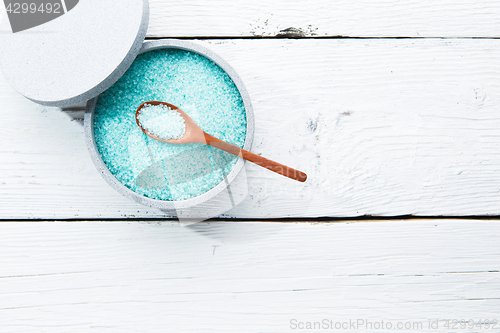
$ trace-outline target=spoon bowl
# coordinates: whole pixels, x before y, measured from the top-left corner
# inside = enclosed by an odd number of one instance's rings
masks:
[[[200,143],[209,145],[220,149],[254,163],[289,178],[302,182],[306,181],[307,177],[305,173],[268,159],[243,149],[221,140],[203,131],[183,110],[172,104],[159,101],[148,101],[141,104],[138,108],[135,114],[136,122],[143,132],[150,137],[157,140],[174,144],[195,143]],[[178,139],[165,139],[157,136],[146,129],[142,126],[138,118],[146,104],[149,105],[164,105],[177,112],[181,115],[185,122],[185,131],[182,137]]]
[[[198,142],[196,143],[206,143],[204,138],[203,131],[185,112],[176,106],[172,104],[164,102],[156,101],[149,101],[141,104],[138,108],[135,115],[137,125],[138,125],[145,134],[154,139],[165,142],[178,144]],[[180,139],[166,139],[159,137],[153,133],[144,128],[140,123],[138,117],[146,105],[164,105],[177,112],[181,115],[185,122],[185,131],[183,135]]]

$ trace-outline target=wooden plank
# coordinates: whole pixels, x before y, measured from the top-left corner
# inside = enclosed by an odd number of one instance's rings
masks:
[[[439,330],[415,329],[404,332],[458,331],[445,329],[446,319],[497,319],[500,302],[500,248],[498,244],[499,222],[458,220],[413,220],[371,223],[297,224],[253,223],[202,223],[182,229],[171,223],[89,222],[76,223],[50,222],[0,223],[0,327],[2,332],[165,332],[166,327],[173,332],[283,332],[293,329],[292,320],[299,322],[366,320],[373,322],[420,323],[438,322]],[[474,327],[459,332],[482,332]],[[360,326],[356,331],[375,332]]]
[[[303,184],[282,177],[251,164],[246,165],[249,193],[243,202],[223,216],[243,218],[309,217],[328,216],[342,217],[367,215],[388,216],[411,214],[418,215],[500,215],[500,134],[500,40],[454,40],[422,39],[418,40],[238,40],[197,42],[217,52],[235,68],[247,86],[254,106],[256,130],[252,151],[308,173],[309,180]],[[57,109],[42,108],[20,96],[2,80],[0,86],[0,121],[4,126],[0,134],[0,219],[50,218],[109,218],[170,216],[161,211],[140,206],[119,195],[104,181],[93,166],[86,148],[81,124]],[[198,216],[219,215],[216,201],[192,213]]]
[[[408,36],[413,37],[499,37],[500,5],[499,1],[481,0],[450,0],[444,1],[422,0],[352,0],[330,1],[326,0],[304,1],[277,0],[273,1],[257,0],[245,0],[239,1],[221,0],[208,2],[199,0],[188,0],[176,2],[168,2],[161,0],[150,0],[151,16],[148,35],[158,37],[179,37],[220,36],[224,37],[245,36],[317,36],[392,37]]]
[[[429,0],[382,0],[292,1],[281,0],[269,1],[260,0],[256,1],[246,0],[235,1],[223,0],[212,1],[190,0],[171,2],[160,0],[150,0],[150,21],[148,37],[198,37],[202,36],[229,37],[253,36],[316,37],[340,36],[365,37],[499,37],[500,13],[500,2],[485,0],[435,1]],[[5,7],[0,5],[0,18],[5,12]]]

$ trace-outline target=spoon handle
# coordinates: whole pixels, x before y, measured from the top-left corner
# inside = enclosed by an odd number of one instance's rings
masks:
[[[286,166],[277,162],[270,160],[258,155],[228,143],[217,138],[204,132],[205,139],[207,144],[225,151],[261,166],[282,175],[298,181],[303,182],[307,179],[307,175],[302,172]]]

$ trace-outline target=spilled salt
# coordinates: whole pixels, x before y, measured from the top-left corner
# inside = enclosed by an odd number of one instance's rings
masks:
[[[141,126],[147,131],[164,140],[175,139],[180,139],[185,132],[185,122],[179,112],[170,108],[166,105],[159,105],[145,104],[143,108],[140,111],[137,117]]]

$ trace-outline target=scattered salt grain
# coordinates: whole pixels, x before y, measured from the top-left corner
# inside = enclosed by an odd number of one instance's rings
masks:
[[[138,114],[138,119],[141,126],[147,131],[164,140],[175,139],[180,139],[185,132],[185,121],[179,112],[170,108],[166,105],[161,104],[159,105],[145,104]]]

